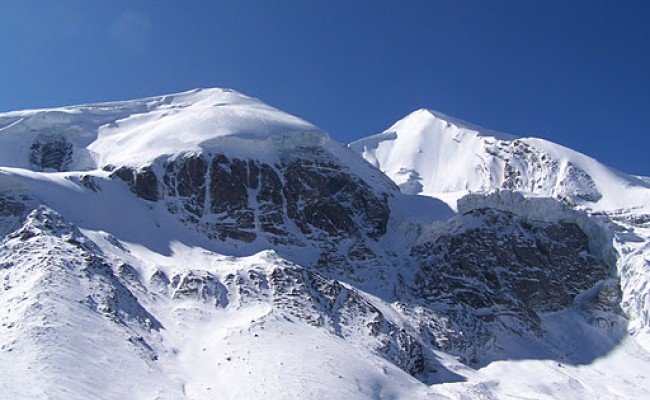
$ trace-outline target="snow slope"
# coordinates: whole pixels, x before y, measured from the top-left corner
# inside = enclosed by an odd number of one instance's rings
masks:
[[[0,114],[0,310],[0,392],[14,398],[267,399],[572,398],[644,398],[649,394],[650,355],[639,345],[647,312],[647,241],[635,239],[648,227],[638,208],[604,212],[614,201],[603,177],[636,183],[584,157],[542,142],[547,157],[567,156],[564,164],[543,163],[543,168],[558,168],[555,184],[543,181],[535,198],[508,191],[464,198],[457,214],[440,199],[402,194],[393,182],[351,150],[308,123],[231,90],[205,89],[139,100]],[[440,164],[435,174],[456,173],[435,190],[452,189],[451,197],[497,178],[499,166],[522,172],[525,151],[510,138],[490,132],[498,156],[490,165],[497,175],[457,172]],[[451,143],[441,136],[437,142],[472,172],[477,160],[455,145],[468,142],[477,153],[486,147],[475,127],[451,120],[456,137]],[[512,174],[497,181],[509,189],[521,188],[538,178]],[[407,175],[412,187],[438,185],[436,175]],[[436,123],[419,114],[421,133]],[[395,147],[392,151],[408,162],[408,153]],[[643,200],[643,185],[629,198]],[[422,137],[418,148],[434,151]],[[619,306],[634,316],[626,321]],[[371,139],[378,149],[387,141]],[[578,170],[588,172],[594,187]],[[612,261],[612,245],[620,257]],[[593,210],[574,210],[576,204]]]
[[[422,109],[409,114],[382,133],[358,140],[348,145],[396,182],[405,193],[456,199],[469,192],[489,191],[495,189],[509,189],[558,198],[596,210],[610,210],[624,208],[639,208],[642,213],[650,213],[650,187],[647,182],[611,169],[592,158],[567,148],[542,139],[532,138],[517,138],[511,135],[491,131],[430,110]]]
[[[235,138],[253,140],[258,144],[276,134],[290,135],[312,133],[312,140],[326,140],[327,134],[303,120],[275,109],[258,100],[231,90],[216,89],[198,89],[187,92],[139,100],[39,110],[32,110],[6,113],[0,116],[0,156],[4,166],[30,168],[28,153],[36,135],[59,136],[72,143],[74,160],[67,170],[92,169],[109,164],[118,165],[144,164],[162,155],[219,148],[222,141]],[[251,146],[243,145],[244,149],[251,151]]]
[[[525,195],[556,198],[574,208],[583,209],[599,218],[604,219],[614,233],[613,242],[619,254],[618,267],[624,294],[623,305],[630,318],[630,332],[643,333],[637,337],[645,343],[650,332],[650,317],[647,311],[650,304],[647,283],[650,279],[650,234],[648,222],[650,218],[650,187],[647,180],[614,170],[585,155],[557,144],[538,138],[521,138],[489,130],[445,115],[436,111],[421,109],[408,115],[383,132],[351,143],[349,147],[358,153],[392,179],[406,193],[440,198],[456,210],[459,199],[469,193],[488,193],[495,190],[515,190]]]

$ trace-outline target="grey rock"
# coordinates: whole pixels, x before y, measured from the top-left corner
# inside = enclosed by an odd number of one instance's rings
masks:
[[[30,147],[29,160],[32,165],[39,171],[49,170],[53,170],[61,172],[67,170],[72,161],[73,149],[73,145],[63,135],[55,134],[39,134]]]

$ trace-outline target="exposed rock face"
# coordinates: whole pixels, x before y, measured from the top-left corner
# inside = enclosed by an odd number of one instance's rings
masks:
[[[541,150],[521,140],[506,141],[500,140],[486,141],[485,148],[487,153],[502,160],[504,164],[501,189],[518,190],[549,195],[571,204],[575,204],[578,200],[591,201],[598,201],[602,196],[590,175],[577,166],[569,162],[563,165]],[[485,168],[486,180],[492,180],[489,169]],[[495,185],[487,185],[492,188]]]
[[[385,233],[389,215],[389,211],[386,205],[386,199],[377,196],[366,183],[343,169],[340,165],[330,161],[319,162],[317,158],[309,160],[304,158],[299,158],[283,164],[285,181],[284,194],[287,201],[287,213],[305,235],[313,234],[315,229],[330,235],[343,236],[366,234],[370,237],[377,238]]]
[[[28,206],[31,202],[31,201],[28,197],[20,195],[0,194],[0,235],[3,236],[17,228],[29,211]]]
[[[431,298],[442,298],[455,291],[447,285],[459,279],[473,280],[476,284],[471,287],[472,293],[464,293],[453,301],[468,304],[475,308],[482,308],[503,305],[512,306],[513,301],[520,302],[524,309],[542,312],[556,311],[571,305],[576,294],[593,286],[597,282],[610,276],[614,272],[601,261],[589,254],[589,239],[576,224],[562,222],[545,224],[526,220],[509,213],[487,209],[474,210],[468,215],[463,216],[463,223],[477,228],[464,229],[459,232],[445,234],[430,242],[416,246],[412,253],[421,260],[425,270],[422,276],[430,290],[422,295]],[[454,280],[443,278],[453,276]]]
[[[604,260],[589,252],[589,237],[573,222],[543,222],[526,219],[505,211],[490,209],[475,209],[452,220],[447,229],[430,239],[413,247],[412,254],[420,268],[414,279],[416,297],[424,300],[434,312],[427,316],[428,310],[418,310],[415,321],[421,326],[431,320],[428,335],[445,350],[466,356],[469,349],[474,355],[467,361],[476,362],[484,348],[494,341],[494,330],[485,324],[497,325],[508,330],[514,329],[542,334],[539,314],[571,308],[578,294],[596,286],[601,281],[613,278],[615,273]],[[516,319],[517,324],[507,324]],[[469,318],[470,324],[462,323]]]
[[[166,162],[162,179],[168,209],[185,221],[198,224],[200,229],[210,237],[222,240],[229,239],[251,242],[262,232],[271,243],[300,243],[299,239],[292,233],[291,224],[297,226],[301,234],[315,240],[330,240],[335,237],[364,237],[377,238],[385,233],[389,215],[386,198],[374,193],[368,185],[334,160],[326,159],[288,158],[277,164],[272,165],[249,159],[230,158],[223,154],[211,155],[193,155],[175,158]],[[127,182],[144,199],[152,199],[155,192],[154,176],[120,168],[112,174]]]
[[[543,335],[540,314],[571,308],[577,295],[612,277],[614,272],[600,256],[590,251],[590,237],[575,222],[537,221],[504,210],[470,207],[429,238],[413,246],[408,257],[402,260],[378,256],[368,244],[386,234],[390,214],[386,195],[375,193],[365,182],[345,168],[332,157],[317,150],[303,149],[302,153],[284,156],[274,165],[250,159],[231,158],[223,154],[193,154],[177,156],[164,162],[161,168],[134,169],[122,167],[111,173],[128,183],[135,194],[147,200],[162,201],[170,212],[213,239],[249,242],[262,238],[273,244],[304,246],[308,241],[322,252],[311,270],[279,268],[268,274],[250,270],[248,276],[231,277],[222,283],[206,271],[190,271],[169,279],[161,272],[151,278],[158,290],[177,299],[193,299],[221,306],[231,303],[233,291],[242,297],[265,298],[277,308],[316,326],[323,326],[342,336],[349,335],[350,325],[368,327],[366,334],[380,341],[372,347],[415,376],[431,368],[424,348],[435,348],[457,355],[467,364],[478,363],[499,346],[496,332]],[[344,286],[336,279],[345,278],[352,282],[362,279],[359,272],[365,265],[377,270],[387,286],[394,286],[395,305],[411,324],[411,334],[389,320],[359,293]],[[523,185],[514,171],[505,181],[516,187]],[[515,152],[518,156],[533,157],[533,153],[518,145]],[[547,200],[563,211],[566,207],[553,200]],[[153,172],[164,171],[160,177]]]
[[[143,199],[154,202],[159,199],[158,179],[150,167],[145,167],[137,170],[129,167],[124,166],[117,169],[111,173],[111,177],[115,177],[120,179],[127,183],[132,192]]]
[[[68,142],[63,135],[51,134],[39,134],[30,147],[29,161],[37,170],[42,171],[53,170],[61,172],[67,170],[72,161],[73,149],[72,143]]]
[[[222,154],[212,158],[201,154],[178,157],[165,163],[163,181],[165,188],[165,199],[169,212],[179,215],[180,220],[195,224],[209,237],[224,240],[228,238],[248,242],[255,240],[255,214],[249,203],[249,191],[258,187],[259,170],[256,164],[238,159],[231,160]]]
[[[181,160],[170,160],[165,167],[165,173],[163,180],[167,196],[180,198],[183,207],[190,217],[196,222],[203,215],[206,198],[206,175],[208,168],[207,163],[203,157],[199,155],[195,156],[189,156]],[[178,210],[171,210],[175,212]]]
[[[215,276],[206,271],[198,271],[190,270],[174,276],[169,284],[171,284],[173,290],[172,293],[172,299],[191,299],[206,302],[213,302],[215,306],[224,307],[228,304],[226,288],[221,284]]]
[[[249,170],[247,161],[235,158],[231,160],[224,155],[217,155],[212,161],[210,168],[210,178],[209,189],[211,200],[210,211],[216,218],[215,226],[222,238],[228,237],[237,240],[242,240],[248,242],[255,240],[256,234],[252,231],[255,227],[255,213],[249,202],[248,189],[254,190],[257,186],[256,167]]]
[[[159,199],[158,186],[158,182],[156,176],[152,170],[146,167],[135,173],[133,190],[138,196],[146,200],[152,201],[156,201]]]
[[[259,225],[262,230],[277,237],[282,238],[290,236],[285,225],[284,217],[285,213],[284,199],[282,193],[283,184],[279,176],[271,166],[267,164],[262,164],[259,169],[260,173],[260,188],[256,199],[261,213],[259,215]],[[256,163],[249,163],[252,168],[256,169]]]
[[[0,196],[0,216],[4,217],[11,216],[16,216],[21,214],[25,212],[25,206],[24,202],[12,197]]]

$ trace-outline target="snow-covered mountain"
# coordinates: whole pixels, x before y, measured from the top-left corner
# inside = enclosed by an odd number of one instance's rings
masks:
[[[594,210],[610,210],[620,208],[639,208],[646,213],[650,212],[650,198],[648,181],[621,173],[605,166],[592,158],[557,144],[539,138],[520,138],[479,127],[431,110],[421,109],[408,115],[383,132],[351,143],[350,147],[360,154],[396,182],[405,193],[431,196],[460,197],[466,193],[502,189],[519,191],[557,198],[572,205],[585,205]]]
[[[612,224],[619,260],[619,274],[623,276],[624,306],[631,318],[630,327],[631,332],[650,332],[650,318],[647,313],[650,303],[647,282],[650,277],[648,240],[650,236],[650,186],[646,178],[629,175],[612,169],[585,155],[546,140],[535,138],[520,138],[486,129],[431,110],[420,109],[402,119],[382,133],[353,142],[349,146],[393,180],[404,193],[435,197],[446,200],[453,209],[458,199],[470,193],[485,193],[496,190],[513,190],[528,196],[538,196],[555,198],[573,208],[583,210]]]
[[[648,182],[615,172],[582,155],[546,142],[508,138],[431,114],[415,113],[381,135],[344,147],[315,126],[232,90],[206,89],[139,100],[0,114],[0,372],[0,391],[10,398],[123,398],[154,399],[269,398],[540,398],[647,397],[650,359],[644,346],[648,327]],[[440,194],[444,200],[401,193]],[[454,201],[460,191],[477,192]],[[366,162],[355,150],[384,172]]]

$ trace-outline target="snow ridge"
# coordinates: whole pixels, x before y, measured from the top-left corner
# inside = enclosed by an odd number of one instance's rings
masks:
[[[440,198],[461,212],[468,207],[514,208],[534,218],[545,218],[549,215],[561,215],[566,212],[549,201],[516,199],[508,191],[515,191],[526,197],[542,197],[558,199],[569,208],[584,210],[591,218],[579,220],[607,226],[610,233],[599,241],[613,244],[616,249],[618,274],[622,277],[623,307],[630,318],[630,331],[634,333],[644,332],[637,337],[646,343],[650,320],[646,311],[650,300],[645,289],[650,276],[647,252],[650,239],[647,229],[647,221],[650,214],[650,186],[645,178],[628,175],[612,169],[585,155],[548,141],[536,138],[520,138],[492,131],[464,122],[434,111],[418,110],[399,121],[382,133],[353,142],[348,146],[393,179],[404,193],[415,194]],[[584,230],[593,231],[582,224]],[[496,191],[507,191],[500,195]]]
[[[0,371],[0,390],[12,397],[177,399],[248,398],[542,398],[647,397],[650,387],[642,373],[650,366],[643,341],[648,328],[648,182],[612,170],[583,155],[538,139],[516,139],[428,110],[418,110],[383,133],[344,147],[315,126],[237,92],[214,88],[137,100],[0,114],[0,306]],[[135,390],[114,383],[136,379]],[[443,200],[401,193],[439,194]]]
[[[495,189],[508,189],[557,198],[570,204],[584,206],[597,210],[602,210],[631,207],[641,207],[648,213],[650,198],[647,182],[611,169],[584,155],[559,145],[541,139],[516,137],[481,128],[429,110],[418,110],[399,121],[382,133],[353,142],[348,146],[358,153],[396,182],[406,193],[448,198],[455,200],[470,192],[483,192]]]
[[[84,170],[98,168],[108,164],[119,165],[143,165],[162,155],[226,147],[232,141],[240,150],[255,150],[256,146],[251,146],[251,139],[263,148],[262,141],[278,134],[284,135],[277,144],[290,148],[292,141],[306,140],[305,135],[309,135],[310,140],[329,140],[325,133],[305,121],[275,109],[258,100],[231,90],[230,89],[198,89],[181,93],[123,102],[93,104],[49,109],[21,111],[0,114],[0,157],[3,166],[26,168],[33,168],[32,163],[41,169],[68,170]],[[68,148],[74,161],[63,163],[37,163],[29,162],[39,158],[33,151],[42,148],[38,144],[45,140],[52,143],[61,142]],[[291,138],[294,133],[301,137],[295,140]]]

